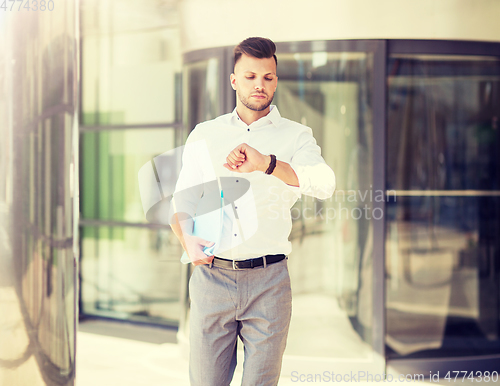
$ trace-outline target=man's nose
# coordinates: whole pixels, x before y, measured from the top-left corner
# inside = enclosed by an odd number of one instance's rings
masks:
[[[263,80],[261,80],[257,79],[255,85],[255,89],[261,91],[264,89],[264,84]]]

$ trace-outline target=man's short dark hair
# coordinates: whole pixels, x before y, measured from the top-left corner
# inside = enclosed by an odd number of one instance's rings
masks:
[[[273,57],[277,66],[277,58],[275,54],[276,50],[276,46],[270,39],[259,37],[250,37],[239,43],[233,50],[234,54],[234,65],[236,65],[237,61],[241,58],[242,54],[246,54],[246,55],[261,59],[262,58],[269,58]]]

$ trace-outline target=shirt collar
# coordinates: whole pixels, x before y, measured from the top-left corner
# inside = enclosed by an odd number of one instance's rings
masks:
[[[261,126],[263,122],[268,121],[269,121],[276,127],[278,127],[281,117],[277,107],[275,105],[271,105],[270,107],[270,111],[267,115],[252,123],[250,126],[254,125]],[[235,122],[240,122],[244,124],[241,120],[238,115],[235,107],[232,113],[231,114],[231,119]]]

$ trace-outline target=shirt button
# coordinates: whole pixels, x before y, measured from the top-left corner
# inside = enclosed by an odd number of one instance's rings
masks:
[[[249,127],[247,130],[248,131],[250,131]]]
[[[236,182],[239,182],[239,180],[236,180]]]
[[[234,234],[234,236],[237,236],[237,234]]]
[[[235,206],[235,209],[237,209],[237,206]]]

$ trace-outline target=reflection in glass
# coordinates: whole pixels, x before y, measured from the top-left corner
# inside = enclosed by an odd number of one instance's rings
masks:
[[[139,169],[154,157],[174,148],[175,132],[174,128],[164,128],[162,129],[135,129],[96,131],[85,132],[81,134],[81,187],[82,191],[81,204],[82,218],[88,220],[108,220],[135,223],[145,223],[144,213],[141,202],[137,177]]]
[[[389,357],[430,357],[475,355],[500,353],[500,276],[500,168],[498,154],[500,147],[499,125],[500,109],[500,60],[489,57],[400,56],[391,56],[388,65],[388,145],[387,188],[397,190],[397,200],[388,204],[386,255],[387,352]]]
[[[51,12],[32,12],[3,9],[0,24],[0,385],[73,385],[75,381],[76,329],[77,310],[76,301],[78,244],[74,224],[78,219],[78,202],[74,184],[78,169],[77,109],[78,65],[76,61],[78,46],[78,14],[75,2],[59,2]]]
[[[219,60],[215,57],[210,59],[189,64],[184,66],[184,104],[184,117],[183,122],[189,133],[198,123],[208,120],[213,119],[221,114],[221,106],[219,100]]]
[[[150,29],[134,31],[116,31],[110,32],[107,27],[92,33],[84,28],[82,46],[82,124],[87,126],[168,123],[180,122],[180,84],[181,64],[180,41],[178,28],[170,28]]]
[[[177,322],[179,315],[180,264],[179,257],[182,253],[181,248],[174,234],[168,229],[155,229],[124,227],[96,227],[86,226],[82,241],[82,259],[81,263],[82,283],[82,303],[86,314],[92,314],[123,319],[145,321],[161,324]]]
[[[372,317],[372,276],[371,201],[374,195],[371,191],[372,173],[372,134],[371,79],[373,68],[373,54],[344,52],[340,53],[315,52],[311,53],[280,54],[278,68],[279,84],[274,100],[282,116],[311,127],[325,160],[336,173],[337,190],[332,198],[324,201],[302,196],[292,209],[293,228],[290,238],[293,244],[293,250],[289,262],[293,296],[293,314],[285,355],[347,359],[354,361],[370,359],[373,351],[371,347]]]
[[[131,318],[131,315],[139,314],[159,321],[178,320],[179,282],[179,268],[175,264],[165,263],[176,250],[180,257],[176,240],[171,240],[171,229],[151,229],[120,226],[94,227],[104,221],[122,225],[146,223],[140,197],[137,175],[140,168],[154,157],[174,147],[175,130],[168,129],[133,129],[83,132],[81,136],[81,178],[82,196],[81,200],[82,220],[82,313],[89,314],[105,315],[117,318]],[[157,310],[153,304],[158,304]]]
[[[117,0],[105,1],[89,0],[82,3],[82,48],[81,165],[80,183],[81,189],[82,277],[81,314],[105,315],[113,318],[140,319],[151,322],[175,324],[178,319],[179,283],[179,270],[177,264],[164,262],[179,246],[170,244],[170,229],[147,225],[141,202],[138,183],[138,170],[154,157],[174,148],[181,136],[181,83],[182,61],[177,3],[144,2],[139,8],[135,3]]]

